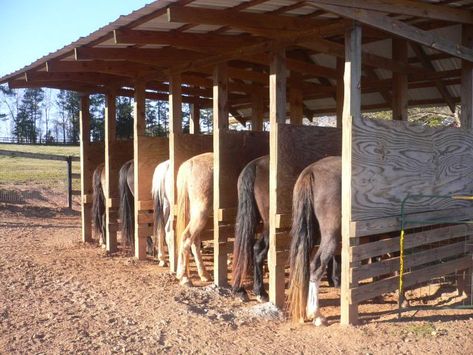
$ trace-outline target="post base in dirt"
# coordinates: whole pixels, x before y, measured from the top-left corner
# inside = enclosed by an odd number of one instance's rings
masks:
[[[91,223],[92,215],[92,205],[86,201],[82,201],[82,208],[81,206],[82,214],[81,213],[82,221],[82,242],[86,243],[87,242],[91,242],[92,240],[92,227]],[[85,199],[84,197],[83,200]]]

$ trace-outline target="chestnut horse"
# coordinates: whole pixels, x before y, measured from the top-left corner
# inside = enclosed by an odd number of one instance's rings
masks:
[[[327,322],[320,312],[318,294],[321,279],[326,269],[328,263],[332,258],[341,239],[341,157],[332,156],[320,160],[310,165],[301,172],[294,187],[293,198],[292,221],[290,255],[290,284],[288,301],[289,311],[294,320],[303,321],[310,318],[317,327]],[[319,245],[317,251],[313,250],[315,245]]]
[[[169,198],[171,196],[173,186],[171,173],[171,169],[169,169],[169,159],[157,165],[155,169],[152,182],[152,195],[154,202],[154,212],[153,216],[154,224],[154,237],[155,235],[154,245],[157,246],[157,257],[159,262],[159,266],[165,266],[166,264],[164,256],[164,239],[169,247],[170,243],[170,240],[172,224],[171,213],[171,204]]]
[[[192,250],[200,277],[202,281],[209,281],[211,278],[204,266],[200,249],[200,234],[204,229],[213,210],[213,153],[204,153],[193,157],[182,164],[178,170],[177,179],[177,192],[178,196],[177,211],[177,223],[176,227],[178,258],[178,263],[176,276],[182,285],[192,285],[190,278],[188,267],[190,252]]]

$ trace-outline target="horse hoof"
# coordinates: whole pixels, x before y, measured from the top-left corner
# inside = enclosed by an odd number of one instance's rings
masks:
[[[401,308],[409,308],[410,306],[410,305],[409,301],[405,299],[402,303],[401,306]]]
[[[181,279],[180,284],[182,286],[188,287],[192,287],[193,285],[190,279],[184,277],[184,278]]]
[[[257,294],[256,299],[259,303],[265,303],[269,301],[269,297],[266,295],[258,295]]]
[[[165,261],[164,260],[160,260],[162,261],[159,261],[158,266],[161,267],[166,267],[167,265]]]
[[[317,327],[323,327],[327,326],[327,319],[326,321],[325,317],[319,316],[320,317],[316,317],[313,321],[313,324]]]
[[[200,276],[201,281],[204,282],[208,282],[212,281],[212,280],[211,276],[207,273],[203,274],[205,275]]]

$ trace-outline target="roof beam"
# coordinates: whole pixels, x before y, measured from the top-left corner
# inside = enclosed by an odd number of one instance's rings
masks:
[[[86,72],[88,73],[78,72],[69,73],[59,72],[31,71],[29,71],[24,74],[25,82],[34,82],[38,81],[42,82],[53,81],[73,81],[94,84],[92,85],[103,84],[120,84],[125,85],[127,84],[132,85],[132,81],[128,78],[121,76],[114,75],[101,73],[94,73]]]
[[[433,4],[420,1],[404,0],[388,1],[390,0],[357,0],[353,1],[339,0],[317,0],[317,2],[324,4],[335,5],[352,8],[370,10],[394,14],[405,15],[438,20],[456,23],[473,24],[473,12],[466,9],[459,9],[454,7],[439,5],[441,4]]]
[[[293,16],[283,16],[271,14],[260,14],[248,12],[243,12],[230,9],[226,10],[221,10],[192,7],[171,7],[167,9],[168,22],[217,25],[228,26],[245,30],[249,32],[258,30],[285,31],[302,31],[311,29],[334,21],[332,20],[318,20]]]
[[[456,109],[456,105],[449,91],[440,78],[436,78],[434,81],[436,87],[439,92],[444,99],[451,111],[451,112],[455,112]],[[429,59],[427,55],[423,49],[419,44],[410,42],[411,47],[416,54],[424,68],[435,71],[435,68]]]
[[[204,55],[194,51],[184,50],[168,47],[159,49],[139,48],[132,47],[124,48],[79,47],[74,49],[74,55],[76,60],[122,60],[159,66],[168,66],[184,60],[202,58]]]
[[[46,64],[46,72],[89,72],[105,73],[127,77],[134,78],[149,74],[158,73],[159,68],[153,66],[125,61],[52,61],[48,61]]]
[[[354,10],[346,7],[326,4],[313,0],[307,1],[313,6],[340,16],[352,19],[364,24],[374,27],[395,35],[406,39],[412,41],[465,60],[473,63],[473,49],[468,48],[460,44],[454,43],[434,33],[428,32],[385,15],[375,11],[360,9]]]
[[[164,45],[168,45],[179,48],[189,49],[208,54],[210,52],[225,49],[230,49],[252,44],[261,43],[263,39],[259,39],[249,36],[237,36],[213,34],[190,33],[155,31],[122,29],[114,31],[115,44],[131,44],[144,45],[149,44]]]

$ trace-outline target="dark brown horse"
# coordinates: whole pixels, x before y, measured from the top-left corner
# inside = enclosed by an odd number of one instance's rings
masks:
[[[236,220],[235,236],[233,256],[232,289],[242,300],[247,300],[247,294],[243,286],[243,280],[253,267],[254,273],[254,283],[253,290],[259,302],[268,301],[268,295],[264,288],[263,281],[263,265],[267,255],[269,247],[269,156],[264,156],[256,159],[247,164],[240,174],[238,181],[238,208]],[[259,238],[256,241],[257,229],[261,221],[263,224],[263,230]]]
[[[105,186],[105,174],[104,163],[98,165],[93,174],[93,198],[92,211],[94,230],[96,236],[98,236],[100,246],[101,245],[105,245],[106,224],[105,221],[105,197],[104,193],[103,186]]]
[[[327,157],[312,164],[303,170],[294,186],[293,199],[293,211],[291,235],[292,237],[290,251],[290,284],[288,302],[290,314],[294,320],[301,321],[308,319],[313,320],[314,325],[320,326],[327,322],[320,312],[318,294],[320,282],[328,264],[332,258],[341,239],[341,157]],[[316,245],[320,246],[315,250]]]
[[[262,302],[269,300],[263,284],[263,267],[269,248],[269,156],[264,156],[256,159],[247,164],[240,174],[238,181],[238,209],[236,223],[233,257],[233,267],[232,288],[234,293],[246,301],[248,297],[243,285],[244,278],[248,275],[253,267],[253,290],[258,301]],[[328,265],[332,267],[327,273],[330,286],[339,287],[340,272],[339,265],[339,256],[335,256],[332,262]],[[259,223],[263,223],[263,231],[257,240],[257,232]]]

